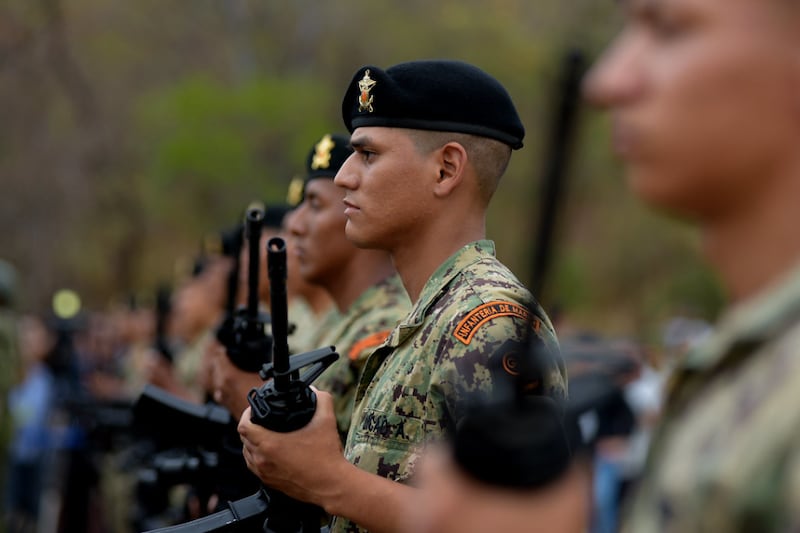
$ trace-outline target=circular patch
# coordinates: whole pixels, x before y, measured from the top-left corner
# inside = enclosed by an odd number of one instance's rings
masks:
[[[513,376],[519,375],[519,362],[517,357],[515,353],[508,353],[503,356],[502,361],[502,365],[504,370],[509,374]]]

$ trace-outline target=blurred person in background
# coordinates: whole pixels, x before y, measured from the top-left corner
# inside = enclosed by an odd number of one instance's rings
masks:
[[[658,531],[797,531],[800,525],[800,391],[800,219],[800,3],[780,0],[632,0],[621,3],[627,20],[623,30],[585,79],[585,93],[592,102],[611,111],[615,150],[626,164],[628,185],[635,195],[656,209],[692,222],[699,230],[704,255],[715,270],[730,301],[708,338],[677,362],[671,376],[661,420],[653,438],[645,470],[625,514],[623,530],[638,533]]]
[[[55,346],[55,338],[42,319],[34,315],[25,315],[19,321],[19,347],[23,362],[22,381],[10,391],[9,399],[12,421],[12,437],[9,458],[9,473],[6,482],[8,489],[6,504],[6,520],[9,533],[36,532],[39,518],[40,498],[43,489],[44,469],[53,440],[51,421],[53,403],[56,397],[56,377],[49,360]]]
[[[6,467],[8,460],[8,446],[11,435],[11,418],[8,405],[8,395],[11,388],[20,381],[21,365],[17,334],[17,317],[14,310],[16,297],[17,283],[17,276],[16,269],[8,262],[0,259],[0,480],[6,480]],[[5,501],[6,486],[4,482],[0,486],[0,503]]]

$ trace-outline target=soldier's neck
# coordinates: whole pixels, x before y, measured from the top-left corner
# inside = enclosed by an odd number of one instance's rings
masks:
[[[752,203],[747,210],[705,225],[702,229],[704,254],[715,268],[730,299],[736,303],[754,296],[778,282],[800,264],[800,194],[800,186],[797,191],[790,193],[786,191]]]

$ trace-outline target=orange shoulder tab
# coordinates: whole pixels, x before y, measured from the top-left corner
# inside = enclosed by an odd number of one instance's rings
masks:
[[[348,353],[349,359],[353,360],[357,359],[360,353],[367,349],[377,347],[383,343],[389,336],[392,330],[380,331],[363,338],[356,342],[350,349]]]

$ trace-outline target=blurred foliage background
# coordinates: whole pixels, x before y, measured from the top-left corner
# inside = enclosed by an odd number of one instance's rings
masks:
[[[306,152],[324,131],[341,131],[340,99],[354,71],[364,63],[386,67],[410,59],[443,57],[467,60],[495,75],[510,91],[527,127],[526,147],[516,153],[491,209],[488,234],[497,242],[499,257],[529,283],[540,178],[554,98],[553,89],[565,49],[578,46],[594,59],[620,25],[615,3],[595,0],[388,0],[319,2],[312,0],[5,0],[0,3],[0,255],[21,271],[20,309],[42,310],[57,287],[76,288],[90,307],[101,308],[132,294],[146,292],[173,275],[176,263],[196,255],[205,234],[233,225],[250,200],[283,201],[289,180],[301,171]],[[559,223],[553,267],[541,298],[547,307],[559,307],[576,324],[611,333],[653,336],[665,317],[679,313],[713,319],[722,299],[716,282],[699,258],[695,234],[681,224],[650,213],[627,194],[621,168],[609,153],[608,124],[603,115],[584,107]]]

